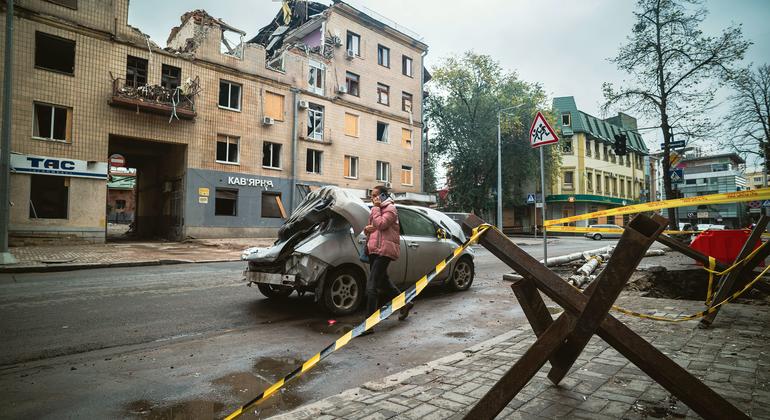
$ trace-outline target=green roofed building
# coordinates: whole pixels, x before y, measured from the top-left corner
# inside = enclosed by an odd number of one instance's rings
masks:
[[[547,206],[547,219],[555,219],[637,203],[644,197],[647,183],[645,179],[648,150],[644,141],[637,131],[636,119],[623,113],[611,118],[601,119],[579,110],[573,97],[554,97],[553,104],[554,112],[558,118],[559,146],[562,154],[562,161],[559,175],[546,198]],[[627,137],[627,156],[616,156],[613,149],[615,134],[624,133]],[[624,225],[623,216],[578,221],[572,225],[579,226],[606,223]]]

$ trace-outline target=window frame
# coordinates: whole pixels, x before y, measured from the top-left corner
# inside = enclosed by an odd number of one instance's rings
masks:
[[[390,68],[390,48],[386,47],[382,44],[378,44],[378,64],[383,67]]]
[[[402,92],[402,111],[406,112],[413,113],[413,95],[410,93],[403,91]],[[407,102],[409,103],[409,108],[408,110],[406,106]]]
[[[391,179],[390,162],[377,160],[376,163],[376,171],[375,178],[377,182],[390,182]],[[381,178],[380,175],[381,170],[380,169],[381,165],[384,173],[386,171],[386,179]]]
[[[42,102],[33,101],[33,112],[32,139],[64,143],[72,143],[73,117],[73,109],[69,107]],[[51,137],[43,137],[35,134],[35,129],[38,123],[38,107],[51,107],[50,131]],[[65,133],[65,139],[60,139],[54,138],[56,117],[55,117],[57,108],[65,111],[65,125],[64,129]]]
[[[28,207],[28,219],[33,220],[38,220],[42,219],[49,220],[69,220],[70,211],[70,187],[71,177],[63,177],[45,174],[30,174],[30,185]],[[45,215],[47,217],[40,217],[34,203],[38,201],[38,207],[42,210],[47,207],[41,205],[41,201],[49,200],[53,198],[66,198],[65,207],[63,211],[65,217],[53,217]],[[57,192],[62,196],[55,197],[51,194],[49,189],[38,193],[34,201],[33,196],[35,185],[41,182],[48,185],[37,185],[41,188],[49,187],[57,181],[60,181],[62,190]],[[42,196],[44,200],[36,200]]]
[[[414,173],[413,166],[407,165],[401,165],[401,185],[410,186],[414,186]],[[404,176],[407,172],[409,175],[409,182],[407,183],[404,182]]]
[[[380,82],[377,82],[377,103],[382,105],[389,106],[390,104],[389,100],[390,96],[390,86]],[[385,102],[382,101],[383,97],[383,91],[385,95]]]
[[[314,103],[308,103],[307,116],[306,125],[307,123],[306,138],[322,142],[324,139],[324,119],[325,107],[322,105]],[[320,124],[316,122],[316,119],[320,113]],[[319,109],[314,109],[313,107],[321,108]]]
[[[413,59],[410,57],[406,55],[402,55],[402,74],[408,77],[413,78],[413,70],[414,72],[413,63]],[[407,62],[410,64],[407,66]],[[408,66],[408,71],[407,73],[407,68]]]
[[[568,113],[562,113],[561,116],[561,125],[565,127],[571,127],[571,113],[567,112]],[[565,119],[566,116],[566,121]]]
[[[148,85],[149,79],[149,60],[144,58],[127,54],[126,61],[125,86],[129,87],[137,88]],[[138,78],[143,70],[144,84],[139,84]],[[144,68],[142,69],[135,64],[144,63]],[[132,70],[131,78],[131,82],[129,85],[129,70]],[[132,59],[135,65],[133,68],[131,65]]]
[[[235,188],[231,188],[215,187],[214,196],[214,216],[237,217],[238,215],[239,189]],[[233,214],[226,214],[218,213],[217,204],[217,200],[219,199],[218,194],[219,191],[230,193],[234,193],[235,195],[234,203],[233,208]]]
[[[160,85],[165,88],[171,90],[175,90],[175,88],[181,86],[182,80],[182,72],[181,68],[167,64],[163,63],[161,67],[161,80]],[[173,76],[167,74],[166,70],[174,70],[178,70],[178,75],[176,81],[176,86],[172,87],[164,85],[169,84],[173,81]]]
[[[385,122],[379,121],[377,121],[377,124],[375,136],[376,140],[378,143],[389,144],[389,126],[390,124]],[[384,140],[380,140],[379,137],[379,129],[380,125],[384,125]]]
[[[33,53],[34,59],[34,68],[44,70],[66,75],[74,76],[77,62],[77,44],[76,40],[65,38],[42,31],[35,31],[35,49]],[[47,38],[53,41],[62,43],[62,45],[67,44],[72,46],[72,68],[71,72],[69,71],[48,67],[38,62],[38,49],[40,38]],[[44,55],[41,49],[41,56]]]
[[[217,134],[216,142],[215,161],[216,163],[232,165],[240,165],[240,136],[232,136],[225,134]],[[218,154],[219,156],[219,143],[221,143],[220,138],[224,137],[224,142],[226,145],[225,152],[225,156],[228,160],[220,160]],[[236,161],[229,161],[230,150],[231,140],[235,140],[234,144],[236,148]]]
[[[306,173],[310,174],[322,175],[323,159],[323,151],[315,149],[309,148],[306,151]],[[308,168],[308,164],[312,163],[312,168]],[[310,159],[312,154],[312,160]]]
[[[360,97],[360,75],[346,70],[346,86],[347,94],[357,97]],[[355,86],[355,93],[353,93],[353,86]]]
[[[344,161],[343,174],[344,178],[349,179],[358,179],[359,161],[359,157],[350,155],[344,155]],[[349,175],[345,175],[346,170]],[[355,172],[354,176],[351,172]],[[355,171],[351,170],[355,168]],[[352,163],[355,162],[355,164]]]
[[[346,51],[353,51],[354,55],[361,58],[361,36],[358,34],[348,30],[346,36]],[[357,42],[353,43],[351,42],[355,39]],[[350,45],[354,43],[356,45]]]
[[[282,170],[282,162],[281,155],[282,149],[282,145],[283,144],[269,141],[263,141],[263,152],[262,167],[266,169]],[[268,147],[270,150],[270,156],[269,160],[270,165],[265,165],[265,157],[266,159],[265,147]],[[272,166],[276,158],[278,165],[276,166]],[[277,154],[275,150],[274,150],[277,145]]]
[[[219,94],[217,103],[219,108],[222,109],[237,112],[241,112],[242,107],[243,85],[239,83],[230,81],[226,79],[219,79]],[[239,91],[238,96],[238,100],[237,109],[230,106],[225,106],[220,103],[221,100],[222,88],[223,83],[228,85],[228,105],[232,105],[232,86],[238,86]]]
[[[563,172],[563,180],[562,184],[564,189],[574,189],[575,179],[575,172],[572,170],[567,170]],[[567,182],[567,178],[568,173],[569,175],[570,182]]]
[[[278,191],[263,191],[260,195],[260,218],[273,219],[282,219],[286,218],[285,211],[283,208],[282,199],[282,193]],[[265,216],[265,201],[266,197],[270,197],[276,202],[276,206],[280,215],[276,217],[274,216]]]
[[[320,95],[324,95],[325,83],[325,66],[321,63],[313,60],[309,60],[308,65],[308,86],[309,90]],[[313,84],[311,80],[315,74],[315,82],[317,83]],[[318,85],[317,81],[320,81],[320,86]]]

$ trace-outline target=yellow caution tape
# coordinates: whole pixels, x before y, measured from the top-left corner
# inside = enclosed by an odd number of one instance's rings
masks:
[[[707,293],[705,304],[709,307],[711,305],[713,290],[714,271],[716,266],[716,260],[713,256],[708,256],[709,262],[709,267],[707,270],[708,274],[708,278]]]
[[[550,226],[594,218],[645,212],[673,208],[711,204],[722,204],[740,202],[766,200],[770,199],[770,188],[762,188],[762,189],[725,193],[683,198],[638,204],[593,212],[585,214],[558,219],[548,220],[544,221],[544,226]]]
[[[564,226],[551,226],[544,228],[549,232],[563,232],[586,233],[590,232],[592,233],[596,232],[605,233],[622,233],[625,229],[609,228],[592,228],[586,227]],[[670,230],[665,230],[663,233],[671,235],[697,234],[702,232],[700,231],[688,231]]]
[[[298,377],[337,350],[343,347],[349,342],[374,326],[410,302],[441,272],[469,246],[475,244],[482,235],[489,229],[494,227],[488,224],[482,224],[473,229],[471,236],[464,243],[454,250],[452,254],[437,264],[431,272],[421,278],[411,287],[394,298],[387,304],[372,314],[363,322],[349,331],[318,353],[313,356],[293,371],[269,387],[259,395],[225,417],[226,420],[234,419],[266,399],[289,382]]]

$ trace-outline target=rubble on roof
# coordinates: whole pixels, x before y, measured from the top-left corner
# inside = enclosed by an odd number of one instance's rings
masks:
[[[321,14],[327,10],[328,6],[314,1],[296,0],[291,0],[286,3],[288,7],[288,14],[286,14],[283,7],[269,24],[263,27],[258,31],[257,35],[246,42],[259,44],[265,47],[268,57],[273,57],[275,53],[282,49],[284,42],[286,36],[310,21],[320,21],[322,18]],[[319,53],[324,53],[320,49],[322,45],[313,45],[309,46],[305,45],[308,49],[317,48]]]
[[[224,54],[241,57],[242,53],[243,36],[247,33],[230,25],[218,18],[215,18],[202,9],[197,9],[185,13],[180,17],[181,25],[172,28],[167,41],[166,51],[182,54],[187,53],[192,53],[203,43],[211,29],[215,27],[221,29],[221,49]],[[177,39],[181,34],[186,35],[183,30],[191,20],[194,26],[192,31],[187,38],[183,40]],[[231,45],[231,41],[226,38],[225,33],[230,32],[237,34],[240,39],[238,45]]]

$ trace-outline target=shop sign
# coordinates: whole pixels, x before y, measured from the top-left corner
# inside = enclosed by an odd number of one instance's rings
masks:
[[[252,187],[273,188],[274,186],[272,180],[268,180],[256,178],[229,176],[227,181],[228,185],[236,185]]]
[[[86,161],[81,160],[11,153],[10,170],[14,173],[40,174],[49,175],[88,178],[107,179],[108,166],[107,162]]]

